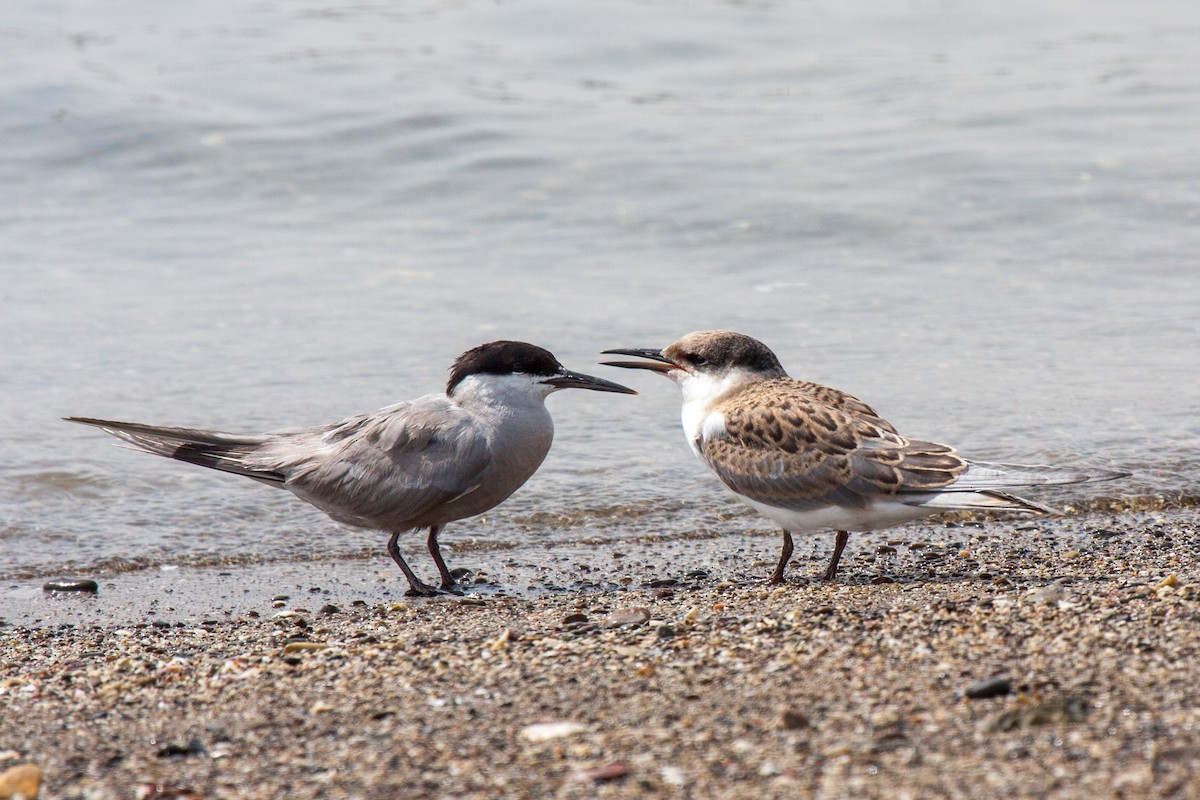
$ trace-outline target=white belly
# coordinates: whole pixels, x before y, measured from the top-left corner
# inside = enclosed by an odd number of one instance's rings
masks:
[[[784,529],[796,534],[814,533],[831,529],[856,532],[878,530],[936,513],[938,509],[915,507],[891,501],[875,502],[862,509],[829,506],[813,510],[801,511],[772,506],[737,495],[746,504],[774,521]]]

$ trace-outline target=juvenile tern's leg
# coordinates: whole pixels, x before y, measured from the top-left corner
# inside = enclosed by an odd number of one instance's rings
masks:
[[[427,543],[428,549],[438,569],[441,579],[441,589],[448,592],[456,592],[457,584],[447,567],[441,554],[437,538],[440,527],[435,525],[430,527]]]
[[[835,548],[830,562],[826,570],[821,579],[826,582],[833,581],[836,576],[841,555],[848,541],[848,532],[840,530],[836,531]]]
[[[793,553],[793,542],[792,537],[789,531],[785,530],[783,532],[784,541],[779,561],[774,571],[766,582],[769,584],[778,584],[783,583],[785,568]]]
[[[398,538],[401,531],[394,531],[391,536],[387,548],[389,553],[403,572],[410,585],[410,590],[405,594],[413,596],[434,596],[438,594],[438,590],[426,584],[419,580],[404,560],[398,548]]]

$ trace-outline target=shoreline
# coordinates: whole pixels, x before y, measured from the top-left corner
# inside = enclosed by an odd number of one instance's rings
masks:
[[[838,584],[813,581],[833,537],[803,540],[784,587],[742,582],[767,573],[778,551],[776,538],[735,536],[611,553],[548,553],[542,563],[487,564],[489,583],[463,597],[405,598],[387,559],[311,565],[300,572],[187,575],[171,595],[146,598],[149,575],[121,575],[96,598],[35,598],[29,603],[77,615],[44,614],[35,626],[8,614],[0,632],[0,768],[31,762],[43,769],[42,798],[177,797],[686,797],[1183,796],[1200,791],[1200,685],[1192,671],[1200,650],[1200,568],[1195,564],[1200,518],[1187,512],[1055,519],[1024,531],[1002,522],[953,529],[917,525],[859,537]],[[985,692],[1010,691],[970,700],[965,690],[994,678]]]
[[[0,577],[0,624],[42,627],[67,624],[128,625],[157,618],[185,624],[261,611],[279,596],[313,596],[313,602],[347,604],[358,600],[369,605],[407,600],[403,578],[381,544],[378,548],[303,560],[225,560],[213,563],[79,569]],[[469,595],[535,597],[566,592],[623,592],[666,579],[711,586],[723,581],[753,583],[765,578],[777,561],[781,534],[772,528],[735,529],[722,533],[707,529],[671,535],[648,529],[642,536],[541,543],[498,548],[470,539],[442,543],[452,568],[466,570],[463,588]],[[1004,540],[1021,540],[1021,549],[1038,548],[1048,555],[1093,544],[1099,530],[1102,537],[1136,536],[1136,530],[1166,523],[1185,524],[1200,517],[1199,507],[1126,507],[1073,510],[1069,516],[980,518],[967,515],[946,515],[874,532],[851,534],[836,585],[869,584],[872,580],[903,583],[961,581],[1009,570]],[[795,537],[796,549],[787,571],[788,585],[808,585],[823,570],[833,546],[833,532]],[[42,591],[45,584],[57,580],[95,580],[99,594]],[[415,540],[411,556],[418,574],[428,573],[432,566]],[[702,572],[703,582],[687,577]]]

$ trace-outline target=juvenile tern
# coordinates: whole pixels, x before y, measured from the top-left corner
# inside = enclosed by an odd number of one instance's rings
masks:
[[[428,528],[427,546],[440,574],[440,589],[451,592],[456,584],[440,553],[437,537],[444,524],[483,513],[507,499],[538,469],[552,444],[553,422],[543,400],[554,391],[571,388],[630,394],[637,392],[619,384],[568,370],[547,350],[521,341],[494,341],[466,351],[453,364],[445,393],[429,395],[326,425],[250,435],[75,417],[66,420],[98,427],[138,450],[248,477],[291,492],[339,522],[389,533],[388,551],[410,584],[409,594],[430,596],[438,591],[419,580],[398,551],[398,536],[408,530]]]
[[[662,349],[612,349],[604,353],[642,357],[647,361],[602,362],[610,366],[650,370],[671,378],[682,390],[682,424],[691,449],[739,499],[783,527],[782,554],[768,582],[780,583],[793,550],[792,534],[834,529],[836,547],[822,580],[833,581],[849,532],[877,530],[942,511],[980,509],[1048,513],[1050,509],[1008,493],[1011,488],[1115,479],[1129,473],[1076,470],[967,461],[947,445],[904,438],[866,403],[837,389],[789,377],[769,347],[746,335],[728,331],[698,331]]]

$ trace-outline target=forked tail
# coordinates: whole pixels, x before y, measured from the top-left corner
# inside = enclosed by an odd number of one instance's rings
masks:
[[[220,432],[185,428],[152,426],[143,424],[79,417],[65,417],[66,421],[97,427],[118,438],[133,449],[225,472],[246,476],[268,484],[282,485],[286,477],[279,472],[255,466],[247,460],[267,441],[267,437],[229,434]]]
[[[1059,513],[1053,509],[1012,494],[1005,490],[1020,487],[1063,485],[1110,480],[1126,477],[1131,473],[1106,470],[1092,470],[1084,471],[1036,465],[1016,465],[969,461],[969,468],[952,483],[937,490],[908,493],[902,491],[898,498],[910,505],[951,510],[996,510],[1051,514]]]

